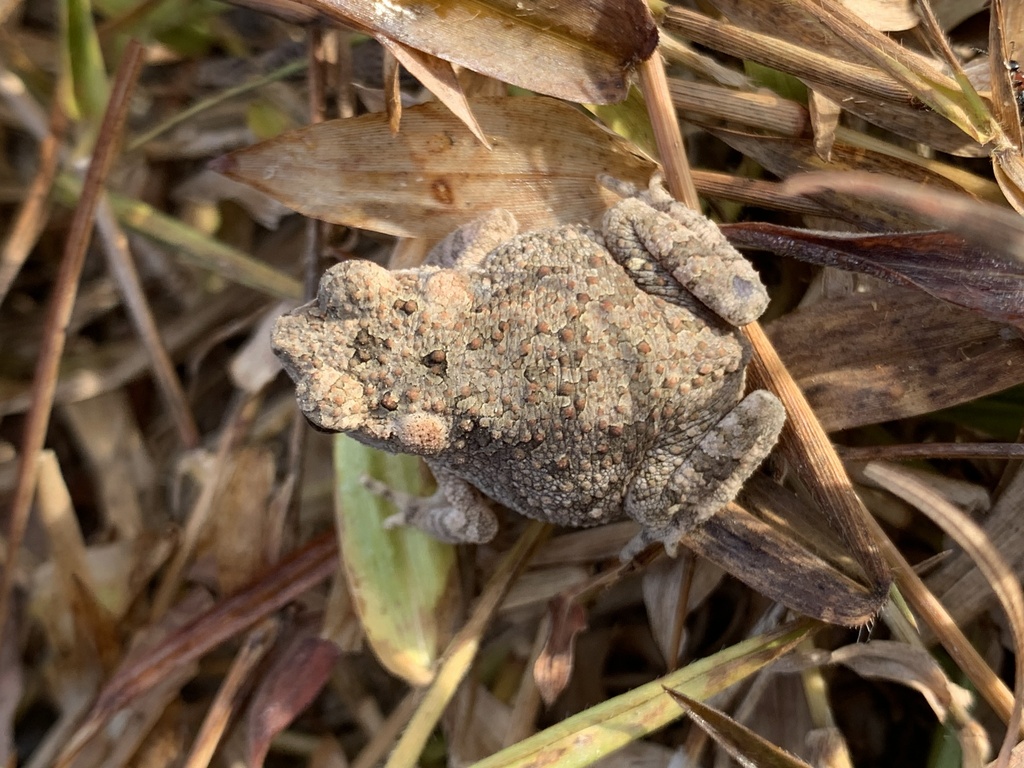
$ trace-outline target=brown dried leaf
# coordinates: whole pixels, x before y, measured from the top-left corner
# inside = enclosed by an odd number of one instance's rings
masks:
[[[1014,49],[1024,42],[1024,7],[1021,3],[1002,0],[993,0],[989,20],[989,54],[988,59],[990,80],[992,88],[992,111],[1019,153],[1022,148],[1022,116],[1016,101],[1016,93],[1011,81],[1007,63],[1010,59],[1019,60],[1023,57]]]
[[[20,634],[17,630],[20,614],[20,610],[11,610],[0,621],[0,689],[0,765],[13,767],[16,763],[16,747],[14,737],[14,725],[24,689],[24,677],[18,639]]]
[[[928,586],[948,608],[953,619],[961,626],[971,623],[994,603],[994,595],[985,587],[984,578],[967,552],[960,551],[950,558],[927,580]],[[995,543],[1019,576],[1024,570],[1024,521],[1019,511],[1024,507],[1024,470],[1018,469],[997,499],[989,514],[984,517],[984,529],[989,539]]]
[[[826,163],[830,162],[832,147],[835,141],[835,132],[838,125],[841,112],[840,104],[812,89],[808,95],[808,107],[814,134],[814,145],[816,153],[820,159]]]
[[[761,223],[723,225],[723,230],[735,246],[762,249],[810,263],[872,275],[897,285],[915,287],[937,298],[977,312],[992,320],[1024,327],[1024,260],[1010,258],[975,246],[954,235],[943,232],[925,232],[870,235],[812,231]]]
[[[679,692],[666,688],[666,691],[709,736],[744,768],[811,768],[806,762],[772,744],[765,739],[723,713]]]
[[[625,0],[610,4],[604,0],[578,0],[572,3],[545,3],[516,0],[452,0],[442,3],[368,3],[363,0],[301,0],[303,4],[339,21],[481,73],[536,92],[575,102],[611,103],[625,98],[631,67],[651,56],[657,44],[658,31],[647,5],[640,0]],[[510,51],[530,52],[526,55],[510,55]]]
[[[268,522],[267,511],[274,481],[275,467],[274,457],[269,448],[252,445],[244,447],[230,457],[230,466],[226,467],[213,507],[217,512],[211,518],[202,550],[215,559],[219,585],[224,593],[232,594],[250,582],[261,571],[267,554],[267,542],[272,533],[265,529]]]
[[[895,289],[878,293],[853,295],[793,312],[765,327],[768,335],[827,431],[836,431],[931,412],[1005,389],[1024,380],[1020,363],[1024,342],[1001,326],[918,293]]]
[[[576,636],[587,627],[585,611],[576,598],[561,595],[551,600],[549,607],[551,629],[544,647],[535,662],[533,670],[534,680],[544,702],[550,706],[566,686],[572,673]]]
[[[399,62],[408,70],[465,124],[486,149],[491,149],[491,145],[483,133],[473,112],[451,63],[384,37],[378,37],[379,41],[387,49],[394,61]],[[402,111],[401,94],[399,88],[399,69],[396,63],[392,69],[388,65],[388,59],[385,59],[384,93],[385,97],[385,111],[388,116],[390,128],[393,134],[399,130]]]
[[[975,156],[988,153],[978,142],[946,117],[926,107],[892,74],[881,69],[861,48],[874,44],[869,40],[857,47],[852,39],[828,29],[796,3],[781,3],[771,0],[753,3],[718,0],[717,4],[735,25],[677,7],[669,8],[666,17],[666,28],[680,30],[687,38],[717,50],[787,72],[805,82],[809,87],[840,104],[848,111],[895,133],[953,154]],[[898,54],[920,71],[933,70],[936,63],[903,47]],[[956,84],[947,77],[930,72],[944,93],[956,91]],[[775,36],[781,28],[787,31],[785,39]],[[872,37],[877,33],[862,30],[862,36]]]
[[[340,651],[332,642],[307,634],[294,636],[285,649],[278,653],[271,668],[266,672],[254,694],[247,720],[248,765],[262,766],[273,738],[283,731],[315,698],[327,682]]]
[[[383,114],[318,123],[216,160],[215,170],[254,186],[307,216],[405,237],[442,237],[460,225],[498,206],[512,211],[524,231],[590,219],[611,205],[616,197],[598,185],[595,177],[603,173],[644,186],[656,164],[635,154],[630,145],[564,103],[541,97],[475,99],[471,106],[494,149],[487,151],[445,107],[432,102],[405,110],[401,132],[393,137]]]
[[[81,401],[63,405],[62,413],[74,436],[80,450],[85,457],[98,492],[104,525],[125,539],[134,540],[146,529],[155,530],[161,524],[156,518],[163,513],[146,507],[142,501],[155,491],[156,471],[153,459],[147,447],[127,394],[124,390],[115,389]]]
[[[733,503],[681,539],[682,544],[721,567],[732,575],[757,591],[799,612],[826,622],[852,626],[864,625],[874,617],[884,596],[847,576],[809,550]]]
[[[642,580],[642,593],[651,629],[667,668],[672,668],[677,665],[685,643],[686,633],[682,624],[691,611],[700,605],[721,582],[725,574],[721,568],[708,560],[694,557],[691,553],[683,551],[675,558],[660,558],[645,569]],[[679,605],[684,598],[687,605]]]
[[[844,646],[832,652],[817,650],[802,656],[796,655],[787,659],[794,669],[832,664],[843,665],[862,677],[893,682],[916,690],[923,696],[939,721],[955,732],[963,750],[963,766],[979,768],[992,750],[983,730],[971,715],[974,699],[970,691],[952,682],[935,659],[925,648],[894,641],[874,640],[869,643],[860,643]]]
[[[996,180],[1006,199],[1020,215],[1024,215],[1024,158],[1019,150],[1012,148],[1008,150],[993,153],[993,172]]]
[[[874,29],[881,31],[904,31],[914,28],[919,23],[919,19],[914,9],[914,3],[907,0],[841,0],[844,6],[861,18]]]

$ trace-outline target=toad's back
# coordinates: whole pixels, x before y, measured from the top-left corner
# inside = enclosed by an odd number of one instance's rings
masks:
[[[617,518],[633,472],[669,424],[687,423],[692,440],[673,438],[674,445],[686,451],[721,413],[737,400],[743,379],[734,375],[744,363],[744,350],[728,325],[707,323],[686,309],[641,291],[592,234],[583,228],[567,228],[520,236],[489,254],[478,268],[467,272],[474,287],[473,330],[464,343],[448,345],[446,374],[457,371],[452,408],[451,447],[428,461],[456,473],[503,503],[527,515],[582,526]]]

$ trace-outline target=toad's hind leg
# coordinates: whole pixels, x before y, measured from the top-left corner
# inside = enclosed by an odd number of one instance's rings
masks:
[[[743,484],[770,452],[777,440],[785,419],[785,409],[775,396],[763,389],[749,394],[705,433],[689,454],[680,457],[671,441],[661,443],[652,450],[632,482],[625,503],[626,513],[642,525],[643,530],[626,545],[621,555],[624,561],[632,558],[653,542],[662,541],[667,552],[674,555],[680,536],[715,514],[737,496]]]
[[[755,270],[729,243],[715,224],[698,212],[670,199],[656,202],[657,209],[637,196],[621,201],[606,213],[603,225],[605,243],[609,251],[641,289],[688,307],[688,294],[732,325],[741,326],[756,320],[768,305],[768,295]]]

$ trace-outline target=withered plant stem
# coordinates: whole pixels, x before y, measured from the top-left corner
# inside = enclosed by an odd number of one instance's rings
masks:
[[[96,231],[103,246],[109,269],[115,279],[129,316],[146,352],[159,392],[167,407],[182,445],[186,450],[196,447],[200,441],[200,434],[190,406],[149,304],[125,234],[119,224],[106,196],[102,194],[96,213]]]
[[[165,679],[176,669],[194,662],[219,644],[229,639],[303,595],[336,572],[338,552],[334,531],[328,531],[291,554],[264,574],[258,581],[223,600],[191,621],[175,630],[136,662],[119,670],[104,686],[85,720],[66,745],[56,764],[66,767],[90,738],[120,709]]]
[[[639,66],[640,85],[647,107],[659,152],[668,189],[676,199],[681,201],[694,210],[700,210],[699,198],[692,178],[679,125],[673,105],[661,55],[657,51]]]
[[[85,179],[82,194],[70,225],[64,251],[47,308],[38,360],[33,380],[33,397],[26,416],[15,487],[8,520],[7,537],[7,557],[0,580],[0,617],[7,616],[19,548],[23,537],[34,491],[38,456],[43,447],[53,405],[60,361],[65,347],[67,332],[91,235],[94,218],[106,177],[113,161],[126,118],[130,95],[136,83],[144,58],[144,46],[133,40],[127,46],[122,56]]]

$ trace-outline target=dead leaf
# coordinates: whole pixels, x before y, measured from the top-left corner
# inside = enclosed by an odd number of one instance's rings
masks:
[[[894,467],[872,462],[864,468],[865,475],[925,514],[969,554],[1003,607],[1012,638],[1012,650],[1016,658],[1024,658],[1024,591],[1009,565],[978,525],[919,478]],[[1015,667],[1013,708],[996,765],[1003,768],[1008,765],[1011,750],[1018,740],[1024,706],[1024,664]]]
[[[560,595],[550,601],[549,608],[551,629],[545,646],[535,661],[533,670],[534,680],[545,704],[551,706],[568,683],[573,670],[573,661],[576,636],[587,627],[586,614],[581,604],[573,597]]]
[[[267,446],[247,445],[231,455],[222,474],[216,497],[212,505],[216,512],[209,520],[200,549],[203,554],[212,555],[216,563],[219,588],[226,594],[234,593],[252,580],[264,566],[267,553],[266,541],[274,534],[265,528],[268,521],[267,511],[273,486],[275,469],[273,452]]]
[[[861,21],[851,27],[859,34],[839,34],[821,23],[816,9],[794,2],[717,0],[716,4],[733,24],[673,5],[666,13],[665,25],[669,31],[678,30],[689,39],[713,49],[789,73],[856,116],[908,138],[957,155],[978,156],[989,153],[974,137],[967,135],[959,124],[970,125],[970,120],[957,105],[963,97],[954,81],[938,72],[937,63],[906,48],[898,49],[899,59],[911,64],[920,77],[913,82],[922,90],[938,91],[955,112],[956,120],[927,108],[892,72],[884,70],[874,56],[865,55],[867,48],[876,48],[880,36]],[[875,51],[887,62],[892,62],[891,40],[879,45],[887,52]],[[785,39],[777,35],[780,29],[787,30]]]
[[[991,320],[1024,327],[1024,259],[1016,259],[978,247],[957,236],[944,232],[919,232],[872,235],[813,231],[760,223],[742,223],[721,227],[734,246],[762,249],[810,263],[872,275],[894,284],[918,288],[937,298],[977,312]],[[1024,223],[1020,229],[1024,237]]]
[[[814,132],[814,146],[818,157],[826,163],[830,162],[832,149],[835,139],[835,131],[839,123],[841,108],[837,102],[812,89],[808,95],[808,108]]]
[[[394,62],[399,62],[408,70],[456,116],[460,119],[487,150],[492,148],[475,117],[453,67],[450,62],[434,57],[381,35],[378,39],[391,56],[385,58],[384,90],[385,102],[385,112],[388,116],[390,130],[393,134],[398,132],[403,107],[399,87],[399,70],[397,63],[389,66],[389,58]]]
[[[612,103],[625,97],[631,67],[651,56],[657,44],[658,31],[647,5],[640,0],[621,0],[612,4],[602,0],[578,0],[570,4],[514,0],[452,0],[443,3],[367,2],[363,0],[301,0],[302,4],[347,25],[400,42],[406,46],[512,84],[536,92],[575,102]]]
[[[865,176],[884,174],[922,183],[936,189],[949,189],[964,198],[964,189],[941,175],[907,160],[854,145],[845,140],[843,131],[839,130],[827,165],[818,157],[811,139],[765,137],[718,128],[709,131],[735,149],[752,158],[776,175],[787,180],[780,190],[786,194],[802,194],[831,210],[836,217],[870,231],[895,231],[927,229],[932,225],[915,211],[894,205],[887,200],[866,200],[838,184],[830,185],[806,182],[804,187],[790,186],[790,177],[802,172],[820,170],[821,174],[807,174],[807,178],[857,176],[856,171],[866,171]]]
[[[971,313],[957,309],[919,293],[894,288],[883,292],[853,295],[793,312],[767,325],[766,331],[827,432],[836,431],[930,412],[978,398],[1024,382],[1024,342],[1006,328]]]
[[[695,530],[689,532],[681,540],[682,544],[716,564],[757,591],[799,612],[826,622],[852,626],[864,625],[876,614],[884,597],[844,574],[801,545],[732,503]]]
[[[14,737],[15,720],[24,690],[24,677],[21,656],[18,641],[19,633],[17,629],[21,613],[19,606],[0,619],[0,696],[0,766],[15,766],[17,753]]]
[[[828,172],[803,174],[785,180],[784,192],[815,196],[819,193],[837,193],[854,197],[863,204],[886,208],[905,220],[924,222],[924,226],[900,228],[907,229],[939,228],[957,233],[977,246],[1006,256],[1020,263],[1024,261],[1024,223],[1020,216],[1003,207],[977,200],[946,184],[946,189],[936,188],[930,180],[901,173],[893,175],[884,171],[871,173],[862,168],[854,172]]]
[[[374,114],[312,125],[218,159],[212,167],[230,177],[249,184],[308,216],[403,237],[442,238],[460,225],[498,206],[513,212],[524,231],[590,219],[610,206],[617,198],[597,184],[596,177],[604,173],[645,187],[656,164],[635,154],[629,143],[600,127],[575,108],[543,96],[473,100],[472,109],[495,149],[488,151],[477,142],[457,118],[440,104],[428,103],[405,110],[400,134],[391,135],[386,116]]]
[[[705,600],[720,585],[725,573],[720,567],[703,558],[696,558],[689,552],[681,551],[676,558],[660,558],[645,569],[642,578],[642,593],[652,631],[667,668],[673,668],[677,665],[685,645],[686,633],[682,624],[688,615]],[[679,605],[684,598],[687,604]]]

